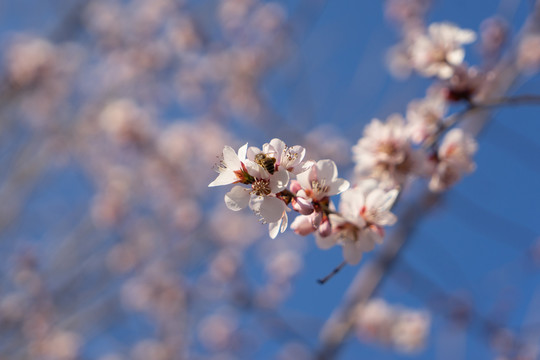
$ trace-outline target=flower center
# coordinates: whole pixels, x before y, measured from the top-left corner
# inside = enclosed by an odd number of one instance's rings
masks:
[[[327,193],[329,190],[329,186],[326,185],[324,180],[318,181],[320,180],[313,180],[311,183],[311,187],[314,193],[319,194]]]
[[[378,145],[377,150],[379,152],[386,154],[390,156],[396,155],[398,152],[398,148],[393,142],[387,141],[386,142],[382,142]]]
[[[291,162],[297,159],[299,155],[298,153],[293,151],[292,149],[287,147],[285,155],[288,161]]]
[[[258,179],[260,180],[255,180],[255,181],[252,185],[252,193],[258,196],[265,196],[270,194],[271,192],[270,184],[268,179]]]

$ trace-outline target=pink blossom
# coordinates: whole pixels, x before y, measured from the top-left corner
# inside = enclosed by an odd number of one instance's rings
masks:
[[[410,103],[407,109],[407,131],[412,141],[418,145],[436,133],[447,110],[447,102],[442,92],[439,91],[434,93],[429,93],[426,98],[419,100],[415,100]]]
[[[430,190],[435,191],[442,191],[448,188],[459,180],[464,174],[474,171],[475,167],[472,157],[477,150],[477,143],[472,137],[461,129],[456,128],[449,131],[445,136],[438,150],[436,158],[436,162],[429,185]]]
[[[361,259],[363,253],[372,250],[375,245],[382,243],[384,233],[383,226],[392,225],[398,219],[389,211],[397,197],[398,193],[396,189],[388,191],[381,189],[375,180],[371,179],[362,182],[356,187],[347,191],[342,194],[339,206],[339,214],[330,214],[330,222],[334,231],[329,237],[316,237],[317,244],[321,249],[326,249],[338,244],[343,247],[343,255],[346,261],[351,264],[357,264]]]
[[[471,30],[462,29],[450,23],[434,23],[429,26],[428,33],[416,37],[411,46],[411,55],[414,68],[421,74],[429,77],[436,76],[442,79],[448,79],[454,74],[454,67],[461,65],[464,59],[465,55],[462,45],[471,43],[475,41],[476,37],[475,33]]]
[[[364,135],[352,149],[356,165],[355,169],[360,178],[375,178],[391,187],[402,185],[410,176],[421,172],[421,155],[420,150],[413,150],[410,141],[403,117],[398,114],[394,114],[389,117],[386,124],[375,118],[364,130]]]

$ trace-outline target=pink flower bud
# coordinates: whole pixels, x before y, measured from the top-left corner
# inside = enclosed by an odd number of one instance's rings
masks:
[[[332,227],[330,221],[327,220],[329,219],[325,217],[320,225],[318,229],[320,234],[322,237],[326,237],[330,235],[332,232]]]
[[[311,202],[303,198],[298,197],[295,199],[293,199],[292,204],[293,209],[303,215],[309,215],[314,211],[313,206]]]

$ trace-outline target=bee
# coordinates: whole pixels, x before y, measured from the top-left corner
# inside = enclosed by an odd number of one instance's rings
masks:
[[[255,162],[265,169],[272,175],[275,171],[275,165],[276,159],[267,155],[263,153],[260,153],[255,156]]]

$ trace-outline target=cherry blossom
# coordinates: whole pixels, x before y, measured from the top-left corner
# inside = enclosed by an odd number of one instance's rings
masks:
[[[336,165],[332,160],[320,160],[314,164],[307,170],[297,175],[297,182],[294,183],[291,189],[295,196],[292,207],[303,215],[298,216],[291,225],[292,229],[299,234],[306,235],[318,229],[319,233],[323,236],[329,235],[331,231],[328,215],[331,210],[331,206],[329,197],[335,195],[339,194],[348,189],[350,185],[348,181],[337,177],[338,173]]]
[[[247,184],[254,181],[253,177],[249,173],[245,164],[246,160],[247,143],[238,149],[238,154],[229,146],[224,147],[221,160],[217,170],[219,174],[215,180],[208,185],[212,187],[237,183],[242,183]]]
[[[429,183],[430,190],[438,192],[448,188],[459,180],[463,174],[472,172],[476,169],[472,157],[477,150],[477,143],[472,137],[461,129],[456,128],[451,130],[445,135],[436,155],[435,162],[431,179]]]
[[[247,163],[252,169],[258,167],[257,173],[254,174],[252,183],[248,189],[242,186],[235,186],[225,196],[225,202],[227,207],[234,211],[238,211],[248,206],[258,215],[259,215],[264,222],[271,223],[277,222],[283,218],[286,206],[285,202],[274,195],[285,189],[289,179],[287,172],[284,170],[279,170],[271,175],[259,165],[252,163]]]
[[[281,139],[273,138],[270,142],[263,145],[262,150],[255,147],[249,147],[247,154],[248,159],[255,161],[257,156],[262,157],[258,154],[264,154],[266,159],[271,158],[276,169],[282,168],[294,174],[297,174],[306,170],[303,160],[306,152],[305,148],[299,145],[288,147]]]
[[[363,253],[372,250],[376,244],[382,243],[384,234],[383,226],[392,225],[397,221],[396,216],[390,212],[398,194],[398,190],[394,189],[386,191],[379,187],[379,183],[373,179],[369,179],[362,182],[356,187],[345,192],[341,195],[341,201],[339,205],[339,214],[330,214],[330,221],[333,231],[331,235],[326,237],[317,236],[316,240],[318,247],[326,249],[338,244],[343,247],[343,255],[346,262],[354,265],[360,261]]]
[[[421,172],[421,155],[419,150],[413,150],[408,136],[408,132],[403,117],[397,113],[389,117],[387,122],[384,123],[377,119],[373,119],[371,123],[367,125],[364,131],[364,135],[353,148],[353,153],[356,164],[355,171],[361,177],[370,178],[375,178],[391,186],[395,186],[402,185],[407,179],[412,174]]]
[[[450,23],[445,22],[441,23],[434,23],[429,26],[428,33],[416,37],[411,46],[410,52],[414,68],[422,75],[430,77],[435,76],[444,79],[448,79],[453,75],[455,67],[461,65],[464,59],[465,55],[462,45],[471,43],[475,41],[476,37],[475,33],[471,30],[462,29]]]
[[[424,311],[409,309],[399,306],[392,306],[382,299],[369,300],[366,304],[359,305],[356,309],[356,316],[355,320],[356,330],[358,337],[377,341],[381,343],[390,345],[404,352],[413,352],[419,350],[423,345],[428,334],[431,323],[431,318],[430,314]]]
[[[408,106],[406,115],[407,121],[407,131],[411,140],[418,145],[435,134],[440,125],[440,123],[447,110],[447,103],[443,93],[439,91],[429,93],[426,98],[418,100],[413,100]]]

